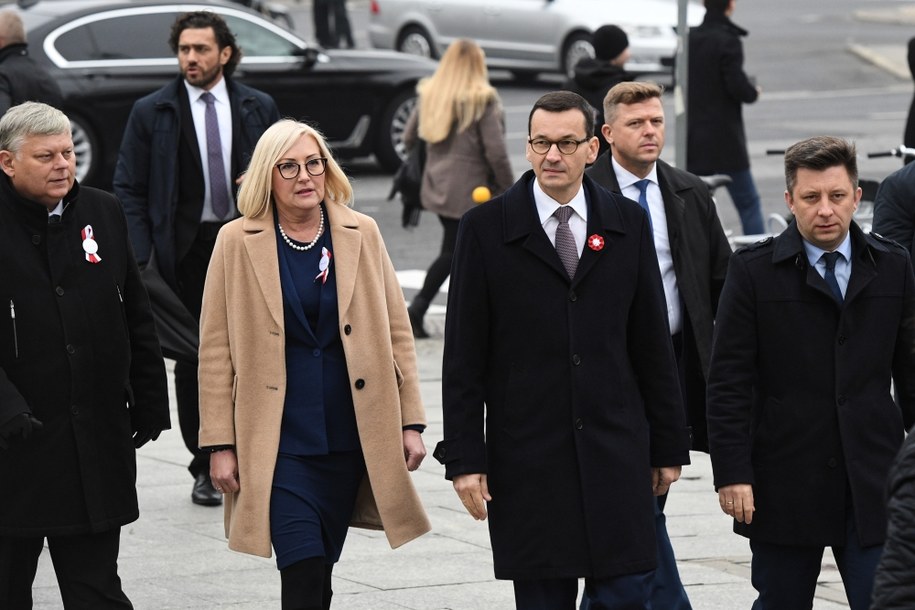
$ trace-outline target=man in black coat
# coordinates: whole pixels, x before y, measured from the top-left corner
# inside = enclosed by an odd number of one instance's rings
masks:
[[[727,186],[731,198],[738,211],[744,234],[760,234],[765,232],[759,194],[752,178],[742,115],[742,104],[756,102],[760,92],[743,70],[744,57],[741,39],[748,32],[729,20],[734,11],[736,0],[705,0],[706,14],[702,24],[689,30],[689,48],[687,122],[687,170],[695,175],[727,174],[733,180]]]
[[[63,113],[44,104],[30,102],[11,108],[0,120],[0,260],[3,270],[0,301],[8,314],[0,332],[0,490],[0,608],[31,608],[31,587],[46,538],[65,608],[131,608],[117,574],[120,527],[138,519],[135,450],[170,427],[165,369],[146,295],[126,234],[126,221],[120,204],[113,195],[74,183],[75,161],[69,121]]]
[[[665,119],[660,86],[649,82],[629,82],[615,85],[603,101],[604,114],[603,137],[611,145],[610,152],[599,157],[585,173],[599,184],[646,206],[652,221],[653,236],[665,292],[670,330],[680,374],[681,389],[692,434],[693,450],[708,451],[705,409],[705,393],[715,315],[726,272],[731,249],[717,215],[716,207],[704,183],[696,176],[668,165],[659,158],[665,142]],[[651,606],[668,610],[687,609],[690,605],[680,580],[663,513],[665,496],[659,496],[656,522],[659,545],[659,560]]]
[[[911,256],[915,256],[915,164],[910,163],[890,174],[881,182],[874,200],[872,230],[886,238],[894,240],[909,250]]]
[[[885,484],[905,432],[915,421],[915,281],[908,252],[894,242],[871,234],[866,236],[851,219],[860,199],[854,146],[839,138],[821,136],[799,142],[785,151],[786,201],[795,219],[782,234],[737,251],[731,259],[718,310],[708,386],[708,418],[711,461],[721,509],[735,518],[734,531],[748,538],[753,555],[752,583],[759,593],[756,608],[811,608],[824,549],[831,546],[852,609],[868,609],[874,575],[886,533]],[[895,384],[898,406],[891,394],[891,381]]]
[[[0,14],[0,116],[12,106],[28,101],[42,102],[60,108],[63,101],[61,90],[45,69],[29,56],[23,22],[18,14],[10,10],[2,10]]]
[[[235,181],[246,169],[255,145],[262,133],[281,117],[271,96],[229,79],[242,56],[225,21],[214,12],[202,11],[181,15],[173,25],[169,42],[178,59],[181,77],[136,102],[125,129],[113,183],[114,190],[125,206],[131,240],[141,267],[154,260],[163,279],[175,292],[194,319],[199,319],[205,275],[220,226],[238,215],[235,203]],[[209,454],[198,448],[199,417],[196,353],[175,363],[175,389],[180,426],[185,445],[194,457],[188,468],[194,479],[191,497],[196,505],[221,505],[222,497],[211,485],[209,474]]]
[[[592,110],[586,99],[563,90],[544,95],[535,104],[529,118],[527,157],[533,168],[501,196],[464,214],[460,225],[450,284],[443,365],[444,438],[434,452],[468,512],[477,519],[489,517],[496,578],[513,580],[518,608],[551,610],[574,607],[578,578],[585,577],[587,597],[610,607],[648,607],[652,573],[657,561],[652,495],[664,494],[688,461],[688,439],[659,272],[647,215],[634,203],[603,189],[584,175],[585,164],[595,161],[597,147]]]

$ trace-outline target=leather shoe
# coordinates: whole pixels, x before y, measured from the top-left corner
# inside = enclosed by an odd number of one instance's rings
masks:
[[[210,478],[207,473],[201,473],[196,476],[191,496],[193,503],[204,506],[217,506],[222,504],[222,494],[217,491],[213,486]]]
[[[408,306],[408,313],[413,335],[415,339],[422,339],[429,338],[430,336],[423,326],[423,315]]]

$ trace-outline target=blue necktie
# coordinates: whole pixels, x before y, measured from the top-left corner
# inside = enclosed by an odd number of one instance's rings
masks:
[[[205,120],[205,126],[207,153],[207,165],[210,182],[211,205],[214,215],[220,220],[225,220],[229,210],[229,197],[222,152],[220,132],[215,105],[215,97],[209,92],[205,92],[199,97],[206,103]]]
[[[639,190],[639,197],[638,202],[640,205],[648,214],[650,226],[653,233],[653,224],[651,219],[651,215],[647,199],[647,188],[651,181],[647,179],[643,179],[633,183]]]
[[[824,279],[838,302],[843,304],[844,300],[843,295],[835,275],[835,266],[838,259],[842,254],[838,252],[825,252],[821,257],[825,264],[825,270]]]

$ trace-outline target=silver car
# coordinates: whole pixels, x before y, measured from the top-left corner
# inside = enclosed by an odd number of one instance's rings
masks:
[[[564,73],[570,76],[579,58],[594,55],[590,39],[591,32],[602,25],[613,24],[627,31],[632,57],[625,67],[631,72],[661,74],[670,72],[677,46],[676,27],[678,16],[678,0],[371,0],[370,12],[369,39],[372,46],[434,58],[440,57],[446,47],[456,38],[472,38],[484,49],[489,68],[507,69],[520,78],[529,78],[540,72]],[[690,26],[701,24],[705,8],[692,1],[688,6],[687,21]]]

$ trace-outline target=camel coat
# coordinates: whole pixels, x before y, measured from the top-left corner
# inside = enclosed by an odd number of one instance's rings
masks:
[[[201,316],[199,380],[201,425],[199,438],[200,446],[235,445],[238,459],[240,492],[225,496],[225,525],[230,549],[266,557],[271,556],[269,508],[286,388],[284,319],[277,248],[272,212],[260,218],[240,218],[226,225],[219,233],[207,275]],[[329,203],[326,208],[334,246],[332,268],[337,280],[340,331],[352,386],[357,425],[367,470],[352,518],[352,526],[384,530],[393,549],[429,531],[430,525],[405,465],[402,426],[426,423],[420,395],[413,340],[404,299],[375,221],[339,204]]]

